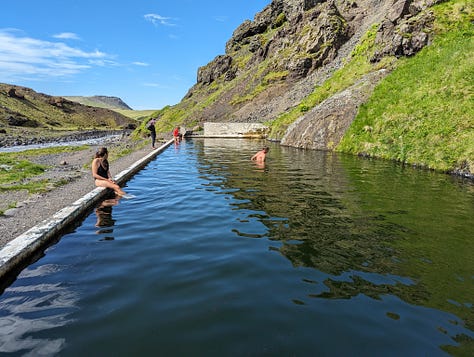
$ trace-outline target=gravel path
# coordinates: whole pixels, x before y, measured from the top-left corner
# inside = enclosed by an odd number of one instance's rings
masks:
[[[43,156],[35,158],[35,162],[52,166],[41,178],[47,178],[54,181],[68,182],[57,187],[51,186],[47,192],[39,194],[28,194],[27,190],[0,192],[0,209],[5,210],[4,214],[0,216],[0,248],[13,239],[44,220],[50,217],[63,208],[71,204],[96,188],[91,177],[90,166],[97,146],[92,146],[87,150],[76,151],[78,152]],[[111,162],[111,173],[115,175],[126,169],[152,151],[149,145],[134,145],[134,151],[128,155]],[[108,145],[109,152],[113,153],[115,144]],[[17,207],[7,209],[13,205]]]

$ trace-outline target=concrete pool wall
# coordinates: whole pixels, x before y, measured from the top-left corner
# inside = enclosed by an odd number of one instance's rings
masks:
[[[60,210],[50,218],[45,220],[22,234],[6,244],[0,251],[0,281],[4,282],[4,278],[13,272],[18,270],[37,255],[39,251],[53,241],[58,235],[62,231],[73,223],[102,199],[106,195],[107,190],[103,188],[97,188],[70,205]],[[170,140],[118,174],[115,178],[118,183],[122,185],[132,178],[136,173],[142,169],[159,154],[172,144],[174,140]]]

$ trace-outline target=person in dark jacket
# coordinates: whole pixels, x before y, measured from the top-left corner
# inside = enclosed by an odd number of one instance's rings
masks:
[[[156,133],[155,125],[156,121],[156,118],[152,118],[147,124],[147,128],[151,131],[150,132],[152,143],[151,142],[152,149],[155,149]]]

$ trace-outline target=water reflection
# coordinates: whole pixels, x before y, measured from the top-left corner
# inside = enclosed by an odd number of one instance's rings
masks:
[[[98,205],[95,209],[95,214],[97,218],[95,226],[99,228],[95,233],[105,236],[100,240],[114,240],[113,233],[113,226],[115,225],[115,221],[112,216],[113,206],[116,206],[119,202],[119,198],[112,194],[110,196],[102,201]]]
[[[201,173],[210,183],[235,196],[235,210],[248,213],[240,222],[257,219],[267,227],[266,233],[233,229],[239,237],[256,238],[268,238],[276,243],[272,248],[290,261],[294,267],[312,268],[329,275],[308,297],[323,299],[352,299],[362,295],[379,300],[395,295],[409,304],[439,309],[460,316],[440,329],[467,348],[474,343],[474,265],[472,231],[469,223],[474,215],[474,206],[465,188],[461,190],[452,182],[459,180],[449,176],[405,168],[389,162],[377,162],[328,153],[312,152],[287,148],[271,149],[266,171],[256,170],[254,166],[244,167],[238,150],[225,149],[226,142],[203,144],[203,155],[199,156],[204,168]],[[221,152],[219,156],[222,166],[208,159],[218,147]],[[395,312],[387,312],[388,317],[398,319],[400,315]],[[459,323],[469,330],[458,330]],[[393,172],[393,176],[387,178],[387,172]]]
[[[34,301],[36,286],[57,288],[58,303],[53,295],[47,297],[61,308],[41,311],[40,323],[48,316],[76,320],[56,330],[46,324],[42,331],[10,333],[10,337],[25,343],[35,339],[68,342],[61,352],[65,355],[152,354],[159,350],[162,355],[210,355],[444,355],[472,355],[473,346],[474,246],[470,224],[474,211],[471,187],[462,182],[457,183],[447,176],[403,168],[393,164],[325,153],[272,146],[263,169],[256,167],[249,157],[263,144],[253,140],[185,140],[166,151],[128,183],[137,198],[116,203],[107,200],[72,233],[64,237],[31,269],[27,269],[3,296],[0,316],[6,317],[0,329],[8,329],[7,318],[23,301],[5,303],[19,289],[28,290]],[[24,277],[36,266],[62,267],[36,281]],[[60,305],[67,292],[60,289],[72,285],[81,297],[77,303]],[[113,236],[115,240],[104,245],[97,242],[97,232],[102,236]],[[25,291],[24,301],[31,299]]]

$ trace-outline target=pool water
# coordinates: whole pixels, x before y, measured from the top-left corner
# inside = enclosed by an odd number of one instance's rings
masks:
[[[472,228],[474,213],[474,186],[471,182],[436,173],[404,167],[393,163],[314,151],[304,151],[271,144],[267,162],[260,166],[249,159],[265,142],[235,139],[193,139],[171,146],[128,182],[126,190],[137,197],[129,200],[108,198],[92,211],[80,225],[46,250],[44,256],[24,270],[0,297],[0,353],[11,355],[118,356],[336,356],[359,355],[369,356],[472,355],[474,348],[474,239]]]

